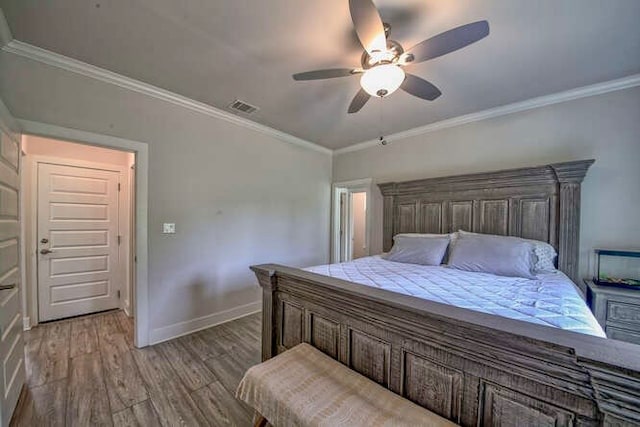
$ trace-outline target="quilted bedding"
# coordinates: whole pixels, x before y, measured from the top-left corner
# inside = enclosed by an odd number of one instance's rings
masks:
[[[536,280],[522,278],[504,277],[485,273],[467,272],[440,266],[427,266],[387,261],[378,256],[371,256],[344,263],[310,267],[305,270],[403,294],[473,310],[591,335],[605,337],[604,332],[580,295],[576,285],[562,272],[538,274]]]

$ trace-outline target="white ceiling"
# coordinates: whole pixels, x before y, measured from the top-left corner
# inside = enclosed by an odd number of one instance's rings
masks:
[[[347,115],[348,104],[359,88],[358,77],[310,82],[294,82],[290,74],[320,68],[358,66],[361,51],[352,29],[347,0],[182,0],[54,0],[0,0],[1,5],[15,39],[134,78],[223,109],[237,97],[261,108],[249,119],[333,149],[439,121],[539,96],[640,73],[640,0],[458,0],[376,0],[384,20],[392,24],[392,38],[409,48],[421,40],[460,25],[485,18],[491,25],[491,34],[486,39],[457,52],[407,68],[411,72],[429,80],[444,92],[434,103],[420,100],[400,91],[386,99],[370,101],[359,114]]]

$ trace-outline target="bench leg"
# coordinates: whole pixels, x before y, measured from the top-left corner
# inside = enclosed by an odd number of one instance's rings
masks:
[[[261,415],[256,412],[255,416],[254,417],[254,427],[265,427],[268,425],[268,421]]]

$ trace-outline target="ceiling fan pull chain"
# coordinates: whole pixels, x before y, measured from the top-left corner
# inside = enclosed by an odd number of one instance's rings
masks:
[[[385,139],[383,135],[384,131],[383,112],[383,105],[382,103],[384,99],[384,97],[380,97],[379,100],[380,104],[379,105],[379,135],[380,133],[379,141],[381,145],[387,145],[388,143],[386,139]]]

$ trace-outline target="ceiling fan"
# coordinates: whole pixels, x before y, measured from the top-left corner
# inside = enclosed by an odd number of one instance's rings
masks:
[[[299,73],[293,75],[294,80],[299,81],[327,79],[360,75],[361,90],[354,97],[348,109],[348,113],[357,113],[372,96],[381,98],[388,96],[399,88],[416,97],[432,101],[441,95],[440,90],[430,82],[411,74],[405,73],[402,67],[438,57],[465,47],[489,35],[489,25],[487,21],[478,21],[449,30],[421,42],[406,51],[397,41],[389,39],[391,27],[388,23],[383,23],[377,9],[372,0],[349,0],[350,13],[358,38],[365,50],[361,58],[361,68],[347,68],[325,69]]]

